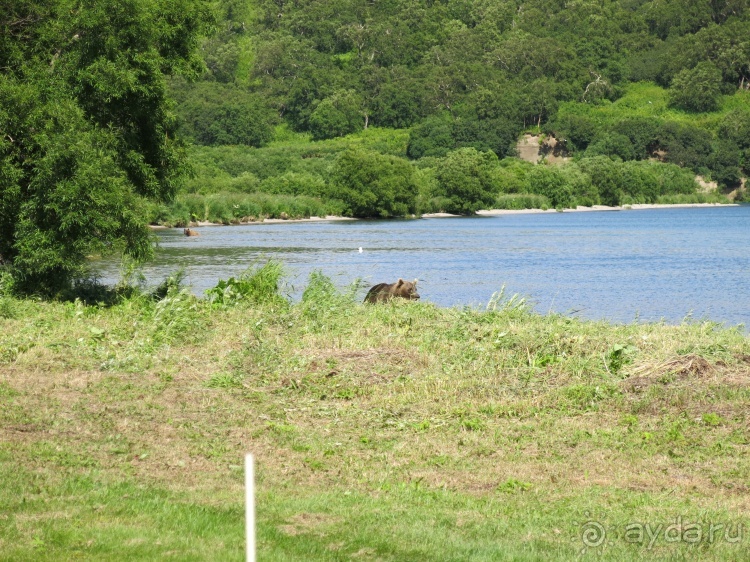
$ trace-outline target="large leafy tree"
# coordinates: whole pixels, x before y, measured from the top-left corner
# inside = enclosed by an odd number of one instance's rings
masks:
[[[375,152],[358,149],[350,149],[341,154],[333,167],[331,177],[331,195],[343,201],[349,208],[352,215],[356,217],[385,217],[404,216],[415,212],[417,189],[411,164],[406,160],[393,156],[382,155]]]
[[[443,193],[450,201],[445,210],[452,213],[461,214],[472,214],[479,209],[489,207],[494,200],[499,190],[498,171],[498,157],[491,151],[481,152],[472,147],[458,149],[451,152],[443,159],[439,163],[436,170],[436,179]]]
[[[0,0],[0,194],[0,255],[23,291],[52,294],[66,286],[82,269],[88,255],[119,250],[139,260],[150,256],[152,247],[143,212],[144,202],[150,198],[167,200],[173,196],[186,170],[181,145],[176,139],[165,80],[167,75],[196,71],[200,62],[193,54],[199,38],[211,22],[199,0]]]

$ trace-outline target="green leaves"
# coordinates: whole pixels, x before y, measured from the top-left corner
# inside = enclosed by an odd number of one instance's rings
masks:
[[[498,166],[497,156],[491,152],[480,152],[473,148],[461,148],[450,153],[438,163],[436,170],[436,177],[441,190],[450,200],[450,205],[445,211],[460,214],[470,214],[481,208],[486,208],[493,200],[499,189],[496,181]]]
[[[383,217],[402,216],[416,212],[417,188],[411,163],[398,157],[383,155],[371,151],[351,149],[342,153],[337,159],[332,171],[330,196],[344,201],[349,207],[353,216],[360,217]]]
[[[704,112],[713,111],[718,108],[718,98],[721,92],[721,72],[712,62],[700,62],[693,68],[680,71],[673,79],[669,90],[670,103],[675,106],[692,112]]]
[[[9,32],[0,39],[0,108],[0,254],[11,267],[18,289],[52,295],[64,288],[81,271],[88,256],[119,250],[139,260],[151,255],[151,239],[145,223],[144,197],[171,199],[186,169],[166,96],[164,73],[188,69],[193,62],[192,51],[208,21],[201,3],[193,0],[169,1],[163,0],[89,1],[74,5],[66,0],[50,0],[39,5],[15,3],[10,15],[0,15],[0,27]]]

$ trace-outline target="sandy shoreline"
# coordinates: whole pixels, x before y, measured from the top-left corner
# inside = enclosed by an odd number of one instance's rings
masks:
[[[589,207],[579,206],[575,208],[567,208],[560,211],[553,209],[531,209],[511,210],[503,209],[479,210],[476,214],[480,216],[496,216],[505,215],[528,214],[584,212],[637,210],[652,209],[707,207],[730,206],[738,206],[738,204],[710,203],[698,203],[694,204],[637,204],[614,207],[610,206],[598,205]],[[313,217],[298,219],[267,219],[238,223],[242,225],[316,222],[349,221],[362,220],[354,218],[330,215],[323,217]],[[417,218],[445,218],[462,216],[448,213],[426,213]],[[190,227],[217,226],[227,226],[220,223],[214,223],[206,221],[202,221],[195,223],[191,223]],[[157,230],[170,228],[162,225],[150,225],[151,229]]]
[[[688,203],[684,204],[637,204],[618,206],[613,206],[597,205],[589,207],[581,206],[574,208],[565,208],[562,212],[555,209],[549,209],[545,210],[539,209],[507,210],[483,210],[477,211],[477,215],[489,216],[513,214],[572,212],[616,211],[655,209],[682,208],[717,207],[722,206],[739,206],[735,203],[731,204],[719,203]],[[422,216],[430,218],[427,214]]]

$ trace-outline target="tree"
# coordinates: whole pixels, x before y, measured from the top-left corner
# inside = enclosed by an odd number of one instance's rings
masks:
[[[531,170],[526,177],[528,192],[545,196],[555,208],[571,207],[573,202],[573,195],[567,182],[558,168],[550,166],[540,165]]]
[[[37,3],[22,1],[3,4],[0,16],[0,108],[0,255],[11,271],[20,290],[54,295],[82,271],[88,255],[119,250],[139,260],[152,255],[151,239],[145,223],[144,201],[148,198],[167,200],[173,196],[186,170],[181,144],[175,138],[175,122],[167,95],[165,75],[195,71],[200,65],[194,54],[200,34],[208,30],[209,16],[198,0],[113,0],[74,2],[58,0]]]
[[[635,159],[642,160],[647,158],[658,148],[661,125],[658,121],[652,118],[640,117],[636,117],[622,120],[613,127],[612,132],[627,136],[631,143],[634,153]]]
[[[516,154],[515,147],[521,127],[503,119],[479,120],[470,119],[454,121],[452,134],[455,148],[468,147],[473,147],[480,151],[492,151],[500,158]]]
[[[615,132],[599,134],[589,146],[586,151],[586,156],[593,156],[602,155],[614,158],[618,158],[624,161],[635,160],[635,152],[632,144],[630,140],[627,136]]]
[[[314,140],[328,139],[345,135],[363,129],[365,124],[365,113],[363,109],[363,102],[361,98],[355,91],[351,90],[338,90],[328,97],[321,101],[313,111],[309,119],[309,128]]]
[[[598,191],[600,199],[603,205],[617,206],[621,204],[623,194],[622,179],[622,163],[612,160],[605,156],[597,156],[590,158],[584,158],[578,162],[579,167],[590,177],[593,185]]]
[[[585,150],[594,139],[597,133],[598,128],[596,123],[588,116],[571,113],[567,113],[562,115],[558,114],[554,121],[545,126],[545,132],[552,133],[558,141],[564,142],[566,147],[575,150]]]
[[[692,69],[686,69],[679,72],[674,78],[669,89],[670,103],[675,106],[692,112],[704,112],[713,111],[718,108],[718,98],[721,92],[721,84],[722,78],[721,71],[711,62],[700,62]]]
[[[716,181],[723,187],[735,187],[739,185],[741,180],[740,170],[741,158],[741,153],[740,149],[736,143],[730,140],[722,140],[717,142],[709,160],[709,167],[711,171],[712,178]]]
[[[413,159],[418,159],[424,157],[440,157],[444,156],[454,147],[455,143],[453,136],[453,125],[452,120],[449,115],[445,114],[429,117],[422,122],[411,129],[407,149],[407,155]]]
[[[192,87],[180,82],[174,89],[178,96],[178,114],[180,118],[180,132],[200,144],[209,145],[243,145],[259,147],[268,143],[273,135],[273,125],[277,119],[274,111],[267,107],[257,94],[252,94],[239,87],[211,82],[199,82]]]
[[[655,170],[664,164],[649,162],[641,162],[631,161],[623,163],[621,184],[624,199],[634,203],[655,203],[660,193],[659,179]]]
[[[702,128],[688,124],[681,124],[673,122],[667,122],[662,127],[659,137],[659,147],[666,151],[665,161],[684,167],[689,167],[698,173],[702,167],[707,167],[712,149],[710,138],[710,132]]]
[[[499,190],[499,184],[497,171],[498,163],[497,156],[492,152],[480,152],[473,148],[461,148],[450,153],[438,163],[436,170],[436,179],[443,194],[450,200],[450,204],[444,211],[460,214],[472,214],[483,207],[491,205]]]
[[[403,216],[414,213],[416,209],[417,186],[413,176],[413,168],[409,162],[401,158],[379,154],[375,152],[358,149],[349,149],[338,157],[332,171],[330,197],[345,201],[354,217],[385,217]]]

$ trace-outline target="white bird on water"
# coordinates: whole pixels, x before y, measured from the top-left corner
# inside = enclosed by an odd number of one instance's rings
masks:
[[[363,253],[363,248],[361,247],[358,248],[359,253]]]

